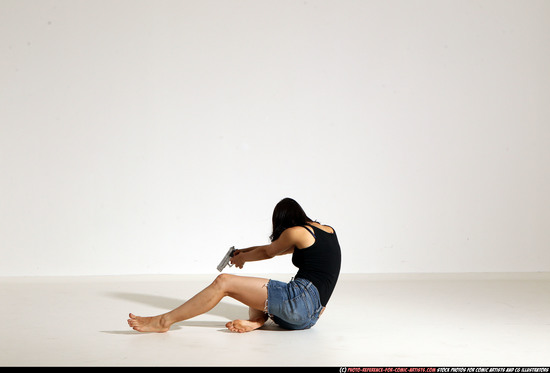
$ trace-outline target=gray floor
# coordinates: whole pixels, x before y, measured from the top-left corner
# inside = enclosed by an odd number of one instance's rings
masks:
[[[0,318],[3,324],[0,330],[0,366],[306,366],[550,366],[550,273],[540,274],[490,274],[342,275],[329,306],[316,326],[307,331],[284,331],[272,324],[251,333],[240,334],[227,331],[224,325],[230,319],[246,317],[247,308],[230,299],[225,299],[209,313],[181,323],[165,334],[140,334],[128,328],[126,321],[129,312],[141,315],[159,314],[177,306],[210,283],[216,275],[7,278],[0,277]],[[287,281],[290,276],[277,274],[269,277]]]

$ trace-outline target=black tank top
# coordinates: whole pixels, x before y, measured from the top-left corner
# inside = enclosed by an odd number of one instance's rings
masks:
[[[341,252],[336,233],[333,228],[334,233],[329,233],[312,225],[308,224],[308,227],[314,228],[312,233],[310,228],[305,227],[315,237],[315,243],[308,248],[300,249],[296,248],[293,253],[292,260],[293,264],[299,269],[295,277],[307,279],[313,283],[318,290],[320,295],[321,304],[325,307],[334,289],[339,275],[341,264]]]

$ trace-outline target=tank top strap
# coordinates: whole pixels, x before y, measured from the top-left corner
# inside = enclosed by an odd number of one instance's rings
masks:
[[[315,227],[315,226],[308,223],[306,223],[306,225],[312,228],[313,228],[313,232],[310,231],[311,234],[315,237],[316,237],[314,233],[313,233],[316,229],[329,234],[334,234],[335,236],[336,232],[335,230],[332,226],[326,225],[324,226],[331,228],[333,232],[327,232],[322,229]],[[304,226],[306,229],[308,228]]]
[[[315,236],[314,230],[312,230],[309,228],[307,227],[309,226],[313,228],[314,227],[308,224],[307,224],[303,226],[316,240],[316,234]]]

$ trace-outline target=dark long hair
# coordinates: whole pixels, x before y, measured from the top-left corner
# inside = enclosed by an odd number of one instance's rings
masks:
[[[294,200],[290,198],[284,198],[275,206],[272,217],[273,231],[270,237],[272,242],[278,239],[285,229],[296,226],[302,226],[312,221],[306,214],[300,205]]]

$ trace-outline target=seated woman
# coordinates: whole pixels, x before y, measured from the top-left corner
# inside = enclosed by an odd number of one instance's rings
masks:
[[[134,330],[142,332],[166,332],[173,324],[207,312],[215,306],[227,295],[249,306],[249,319],[229,321],[225,327],[236,332],[249,332],[262,326],[269,317],[283,329],[307,329],[315,324],[327,305],[338,279],[341,263],[341,251],[335,231],[332,227],[312,221],[297,202],[290,198],[285,198],[276,205],[272,218],[273,228],[270,245],[252,247],[236,251],[230,262],[240,269],[247,262],[269,259],[277,255],[292,254],[292,262],[299,269],[293,280],[288,283],[268,279],[224,274],[220,274],[210,285],[180,306],[167,313],[151,317],[140,317],[130,313],[128,323]]]

